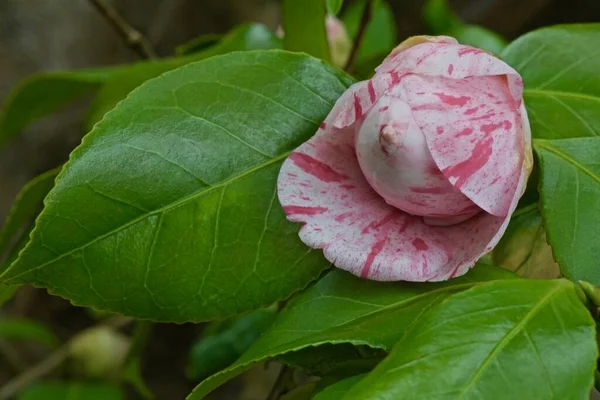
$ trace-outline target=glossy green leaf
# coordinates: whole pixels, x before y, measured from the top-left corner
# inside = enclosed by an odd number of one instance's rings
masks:
[[[328,13],[333,15],[337,15],[340,11],[343,4],[343,0],[326,0],[326,4]]]
[[[349,392],[351,388],[364,378],[364,375],[358,375],[343,379],[328,386],[317,393],[311,400],[339,400],[343,398],[343,396]]]
[[[574,284],[566,280],[510,280],[492,282],[480,285],[446,299],[428,312],[402,337],[388,357],[344,396],[343,400],[397,399],[586,399],[591,391],[598,353],[594,320],[578,296]]]
[[[524,95],[534,138],[555,139],[594,136],[600,135],[600,81],[597,74],[600,69],[600,24],[582,24],[557,26],[541,29],[525,35],[510,44],[501,56],[522,75],[525,83],[525,91]]]
[[[383,54],[388,55],[397,44],[397,33],[394,16],[390,6],[385,0],[374,0],[372,3],[372,10],[371,19],[367,26],[356,60],[356,64],[360,65],[367,62],[375,57],[379,57]],[[365,0],[353,1],[341,16],[351,38],[355,39],[358,33],[361,19],[365,5]]]
[[[94,92],[115,73],[120,69],[116,68],[105,68],[74,71],[46,72],[33,75],[22,81],[12,91],[3,105],[0,115],[0,148],[34,122],[48,115],[86,95]]]
[[[579,138],[560,140],[537,140],[534,147],[539,158],[541,170],[540,191],[540,207],[545,223],[548,238],[554,250],[556,259],[564,275],[574,280],[584,280],[596,285],[600,285],[600,267],[598,263],[600,252],[600,243],[597,239],[597,233],[600,211],[600,138]]]
[[[276,179],[282,162],[292,150],[312,136],[337,99],[353,81],[347,76],[322,62],[305,55],[276,51],[233,52],[186,66],[144,84],[103,119],[72,154],[47,198],[45,208],[38,218],[30,243],[0,279],[12,283],[30,283],[41,286],[78,304],[154,320],[181,322],[211,320],[258,308],[287,297],[313,280],[329,265],[320,251],[311,251],[297,238],[298,226],[288,222],[276,199]]]
[[[322,0],[283,0],[282,4],[284,37],[283,42],[285,50],[297,52],[304,52],[321,59],[326,60],[330,60],[329,45],[327,39],[327,34],[325,25],[326,9],[326,3]]]
[[[26,389],[23,393],[18,396],[17,400],[123,400],[125,397],[119,388],[105,383],[64,382],[57,382],[48,381],[37,384]]]
[[[335,269],[322,278],[313,286],[291,300],[285,309],[281,311],[273,325],[232,366],[202,382],[187,399],[199,399],[220,385],[246,370],[254,364],[286,353],[324,344],[342,344],[367,345],[374,348],[389,350],[425,310],[453,294],[490,280],[517,278],[514,274],[496,267],[478,266],[464,276],[446,282],[422,284],[400,282],[396,283],[387,283],[363,280],[343,271]]]
[[[235,318],[220,330],[203,335],[194,343],[189,356],[188,375],[192,380],[200,381],[230,365],[246,351],[252,344],[273,322],[277,313],[277,306],[255,310],[249,314]],[[216,324],[222,324],[219,320]]]
[[[492,262],[497,265],[512,271],[524,277],[542,279],[552,279],[561,277],[559,266],[553,259],[551,247],[546,242],[546,232],[542,223],[542,218],[536,203],[525,208],[516,210],[504,235],[493,251]]]
[[[476,47],[493,53],[500,54],[507,45],[508,43],[503,37],[496,33],[481,26],[466,24],[462,24],[444,33],[457,39],[459,43]]]
[[[267,27],[261,24],[249,24],[236,27],[216,44],[200,52],[193,53],[187,56],[170,58],[161,60],[140,62],[129,67],[114,75],[102,87],[91,106],[86,124],[88,131],[92,129],[94,124],[100,120],[108,111],[112,109],[134,89],[146,81],[156,77],[166,72],[192,62],[201,60],[235,51],[269,49],[281,48],[281,43]]]
[[[0,317],[0,338],[32,341],[42,344],[48,347],[55,347],[60,343],[56,335],[43,324],[39,322],[30,319],[18,317]]]
[[[25,185],[18,194],[8,215],[0,232],[0,267],[0,272],[9,266],[4,261],[15,257],[15,248],[19,247],[19,241],[23,238],[28,238],[29,231],[28,228],[31,224],[42,208],[42,201],[54,185],[54,181],[61,168],[56,168],[45,173],[35,178]]]

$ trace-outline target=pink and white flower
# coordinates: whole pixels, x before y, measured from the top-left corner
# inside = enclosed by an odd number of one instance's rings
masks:
[[[353,85],[340,98],[315,135],[292,153],[282,166],[278,181],[279,199],[290,221],[305,223],[300,232],[300,239],[312,248],[323,249],[326,258],[336,266],[361,277],[375,280],[440,281],[463,275],[484,254],[490,251],[500,239],[523,192],[532,164],[530,129],[522,98],[523,82],[518,73],[501,60],[481,50],[459,44],[453,37],[413,37],[397,47],[376,70],[374,78]]]

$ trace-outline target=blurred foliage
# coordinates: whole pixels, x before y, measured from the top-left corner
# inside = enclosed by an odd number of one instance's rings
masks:
[[[428,0],[425,5],[422,12],[423,19],[429,30],[428,33],[432,35],[446,35],[451,36],[457,39],[459,43],[477,47],[490,52],[498,54],[507,46],[508,42],[498,34],[481,26],[477,25],[468,24],[462,21],[452,10],[447,0]]]
[[[260,309],[243,316],[214,322],[207,326],[190,351],[187,374],[191,380],[199,381],[228,366],[236,360],[272,323],[277,313],[277,305],[266,308]]]

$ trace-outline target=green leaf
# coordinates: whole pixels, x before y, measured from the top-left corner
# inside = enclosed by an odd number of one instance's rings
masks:
[[[187,56],[171,58],[155,61],[140,62],[129,67],[114,75],[102,87],[91,106],[86,123],[88,131],[92,129],[94,124],[101,120],[106,113],[112,109],[134,89],[146,81],[156,77],[166,72],[192,62],[201,60],[235,51],[269,49],[281,48],[280,42],[268,28],[261,24],[248,24],[238,26],[222,38],[219,43],[204,50]]]
[[[17,258],[21,250],[25,247],[29,240],[29,236],[34,226],[33,222],[36,217],[42,208],[42,202],[44,198],[53,186],[55,178],[60,171],[60,167],[49,171],[35,178],[26,184],[18,194],[0,232],[0,272],[4,272]],[[20,285],[6,285],[0,283],[0,306],[12,298],[15,292],[19,289]]]
[[[65,382],[57,382],[47,381],[35,385],[27,389],[19,396],[17,400],[121,400],[126,399],[120,389],[109,384],[101,383]]]
[[[263,334],[232,366],[202,382],[187,399],[199,399],[220,385],[245,371],[254,364],[286,353],[324,344],[345,344],[364,345],[389,351],[413,322],[417,321],[425,310],[453,294],[489,280],[516,278],[514,274],[496,267],[478,266],[464,276],[446,282],[422,284],[401,282],[387,283],[363,280],[343,271],[336,269],[330,272],[309,289],[292,299],[268,331]]]
[[[483,27],[476,25],[461,24],[445,33],[457,39],[459,43],[476,47],[497,54],[501,53],[508,43],[503,37],[496,33]]]
[[[321,376],[329,375],[344,376],[354,375],[372,370],[376,364],[380,362],[387,353],[383,350],[371,348],[367,346],[355,346],[349,343],[337,344],[331,344],[327,343],[314,347],[307,347],[300,350],[283,354],[276,359],[285,364],[302,370],[312,375]]]
[[[142,375],[141,366],[141,361],[142,353],[146,346],[150,336],[153,325],[150,321],[146,321],[142,320],[137,322],[131,336],[129,349],[124,361],[125,365],[122,377],[123,380],[131,384],[138,394],[145,399],[153,399],[154,396],[147,386]]]
[[[153,320],[182,322],[212,320],[270,305],[304,287],[330,265],[319,251],[312,251],[297,238],[298,225],[289,223],[276,199],[276,179],[282,162],[292,150],[312,136],[339,97],[352,82],[345,74],[309,56],[278,51],[235,52],[188,65],[142,85],[102,120],[71,155],[46,200],[46,207],[38,218],[30,243],[0,279],[9,283],[29,283],[45,288],[78,304]]]
[[[54,180],[60,171],[60,167],[49,171],[35,178],[26,184],[18,194],[0,232],[0,267],[0,271],[4,271],[9,265],[3,262],[12,258],[16,258],[15,249],[19,247],[19,241],[22,239],[28,240],[29,227],[42,208],[42,201],[54,185]]]
[[[297,52],[305,52],[313,56],[327,61],[330,59],[329,46],[327,39],[327,34],[325,25],[326,7],[324,0],[283,0],[283,26],[284,34],[283,43],[286,50]]]
[[[12,91],[2,107],[0,115],[0,148],[34,122],[45,116],[50,114],[86,95],[95,92],[118,68],[105,68],[74,71],[46,72],[33,75],[19,83]]]
[[[527,108],[534,138],[555,139],[594,136],[600,135],[600,81],[597,77],[600,69],[600,49],[597,45],[600,41],[600,24],[582,24],[557,26],[541,29],[525,35],[510,44],[501,56],[522,75],[525,83],[524,97]]]
[[[397,33],[393,11],[388,3],[383,0],[374,0],[372,3],[372,17],[366,28],[356,60],[357,65],[363,64],[376,57],[381,57],[382,54],[388,55],[396,45],[397,37]],[[358,33],[361,19],[365,5],[365,0],[359,0],[351,3],[341,17],[341,19],[346,26],[350,36],[354,41]]]
[[[330,385],[320,391],[314,396],[312,400],[338,400],[343,398],[343,396],[347,394],[352,387],[365,377],[365,375],[357,375],[341,380]]]
[[[542,224],[542,219],[537,203],[524,208],[516,210],[504,235],[493,251],[492,260],[494,264],[512,271],[524,277],[542,279],[553,279],[561,276],[559,267],[552,257],[552,250],[546,240],[546,232]]]
[[[433,35],[446,35],[454,37],[462,44],[473,46],[494,53],[499,53],[505,48],[507,44],[506,40],[496,33],[481,26],[477,25],[465,24],[451,9],[447,0],[428,0],[423,9],[423,18],[425,23],[428,27],[429,33]]]
[[[224,36],[220,34],[205,34],[197,37],[187,42],[176,47],[175,54],[178,56],[182,56],[187,55],[207,49],[217,44]]]
[[[277,313],[277,306],[255,310],[249,314],[236,318],[221,330],[208,335],[203,335],[194,343],[189,356],[188,375],[192,380],[200,381],[230,365],[246,351],[250,346],[272,323]]]
[[[350,389],[342,399],[351,400],[410,398],[429,399],[581,399],[588,398],[593,382],[596,360],[598,355],[594,322],[585,306],[580,300],[572,283],[565,280],[511,280],[492,282],[480,285],[446,299],[428,312],[398,342],[389,356],[364,379]]]
[[[60,342],[51,330],[50,330],[43,324],[39,322],[25,318],[17,317],[0,317],[0,338],[7,339],[26,340],[39,343],[51,348],[58,346]]]
[[[423,7],[422,12],[423,20],[432,35],[438,35],[445,34],[454,29],[465,25],[460,19],[452,10],[447,0],[428,0]]]
[[[0,307],[5,304],[8,300],[10,300],[16,291],[19,287],[20,286],[11,285],[7,285],[0,283]]]
[[[326,4],[328,13],[333,15],[337,15],[341,9],[341,8],[343,4],[343,0],[326,0]]]
[[[598,254],[600,254],[600,243],[597,239],[598,217],[600,213],[600,142],[597,138],[579,138],[549,141],[536,139],[534,147],[539,158],[541,170],[540,189],[540,207],[544,220],[549,241],[555,253],[555,257],[564,275],[573,280],[582,280],[600,285],[600,269],[598,265]]]
[[[147,386],[142,375],[141,366],[141,362],[139,358],[131,361],[126,364],[124,370],[123,374],[123,378],[126,382],[130,383],[139,395],[141,397],[145,399],[153,399],[154,395]]]
[[[284,395],[280,397],[280,400],[311,400],[312,396],[314,390],[317,385],[316,383],[309,383],[304,385],[303,385],[292,390]]]

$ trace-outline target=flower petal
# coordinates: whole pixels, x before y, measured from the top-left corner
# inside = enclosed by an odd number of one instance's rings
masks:
[[[389,74],[384,74],[372,78],[371,80],[362,81],[355,84],[348,88],[339,99],[317,133],[318,134],[323,130],[339,130],[352,125],[359,120],[376,104],[380,97],[393,88],[396,83]]]
[[[375,280],[440,281],[464,274],[485,253],[499,241],[510,217],[497,217],[483,212],[460,224],[442,227],[426,225],[421,218],[407,214],[387,204],[367,183],[358,164],[354,147],[354,130],[351,125],[342,130],[324,129],[292,153],[282,166],[278,180],[278,197],[290,221],[305,223],[300,232],[300,239],[310,247],[323,249],[326,258],[336,266],[359,276]],[[524,172],[521,172],[521,179],[510,208],[516,207],[516,202],[522,193]]]
[[[520,170],[523,163],[524,141],[520,105],[514,101],[507,87],[505,76],[479,76],[458,80],[437,76],[406,75],[392,93],[405,99],[412,109],[415,120],[423,132],[433,159],[446,178],[459,190],[481,208],[491,214],[502,217],[508,214],[512,198],[516,192]]]
[[[445,77],[455,79],[462,79],[470,77],[500,75],[506,75],[510,91],[514,100],[520,105],[523,91],[523,83],[519,74],[506,63],[494,56],[482,50],[472,47],[458,44],[447,39],[443,36],[441,40],[417,44],[398,53],[392,52],[376,70],[378,74],[396,73],[400,76],[410,73],[414,74]]]

